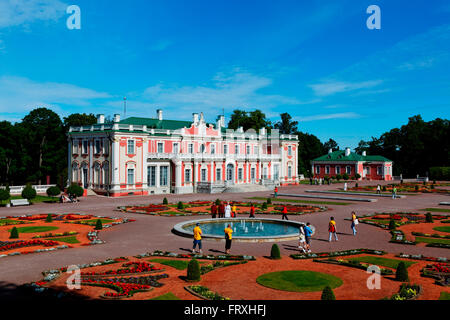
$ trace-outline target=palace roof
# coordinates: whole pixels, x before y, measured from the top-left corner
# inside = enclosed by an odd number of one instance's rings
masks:
[[[363,155],[352,152],[347,156],[345,154],[345,150],[338,150],[319,157],[312,160],[314,162],[346,162],[350,161],[359,162],[392,162],[392,161],[382,156],[378,155]]]

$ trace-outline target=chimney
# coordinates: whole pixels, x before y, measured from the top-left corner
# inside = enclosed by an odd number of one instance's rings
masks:
[[[225,127],[225,116],[224,115],[220,115],[219,119],[221,123],[221,126],[224,127]]]
[[[157,117],[159,121],[162,121],[163,119],[163,111],[161,109],[157,109],[156,111],[157,113]]]
[[[351,152],[349,147],[348,146],[345,150],[345,155],[346,157],[350,155]]]
[[[114,114],[113,122],[116,123],[120,122],[120,114]]]
[[[204,115],[202,111],[200,114],[200,122],[205,122],[204,117]]]
[[[216,129],[220,129],[222,127],[222,123],[220,119],[217,119],[216,124]]]
[[[97,124],[104,124],[105,122],[105,118],[104,114],[98,114],[97,117]]]
[[[193,122],[196,126],[197,125],[199,121],[199,117],[198,113],[194,113],[192,114],[193,116]]]
[[[328,152],[328,154],[330,154],[334,151],[333,150],[331,147]]]
[[[362,151],[362,156],[365,157],[367,156],[367,152],[366,151]]]
[[[266,135],[266,129],[265,128],[261,128],[259,131],[260,135]]]
[[[238,127],[237,131],[240,133],[243,133],[244,131],[243,127],[241,126],[242,127]]]

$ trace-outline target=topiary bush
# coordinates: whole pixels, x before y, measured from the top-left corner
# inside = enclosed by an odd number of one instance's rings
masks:
[[[326,286],[322,291],[321,300],[336,300],[334,293],[330,286]]]
[[[346,173],[344,173],[342,177],[343,177],[344,180],[349,180],[349,175]]]
[[[13,239],[18,239],[19,237],[19,233],[17,228],[15,227],[13,227],[10,233],[10,237],[8,238]]]
[[[0,189],[0,203],[2,203],[4,201],[9,199],[10,198],[10,194],[9,190],[5,189]]]
[[[386,186],[383,186],[382,189],[383,192],[386,192],[387,190]]]
[[[355,183],[355,187],[358,188],[359,186],[359,184],[357,183]]]
[[[342,179],[342,175],[341,174],[337,174],[336,176],[336,180],[339,181]]]
[[[184,205],[182,201],[179,201],[177,205],[177,209],[181,209],[180,210],[184,209]]]
[[[98,219],[96,222],[95,230],[102,230],[103,228],[101,219]]]
[[[267,198],[267,202],[266,200],[267,204],[272,204],[272,202],[271,198]]]
[[[33,199],[35,198],[37,194],[35,189],[29,184],[23,189],[23,190],[21,194],[22,198],[29,200]]]
[[[434,222],[432,214],[429,212],[427,212],[425,216],[425,221],[428,223],[432,223]]]
[[[47,223],[49,223],[53,222],[52,214],[48,214],[46,220]]]
[[[84,190],[82,187],[75,183],[72,183],[67,189],[67,194],[68,192],[69,196],[75,197],[79,197],[83,196],[84,192]]]
[[[199,263],[196,259],[192,259],[189,263],[187,269],[187,280],[192,281],[199,281],[200,279],[200,267]]]
[[[168,203],[168,201],[166,197],[164,197],[163,202],[164,205],[167,205]]]
[[[403,281],[401,282],[409,281],[409,278],[407,269],[405,264],[403,261],[399,263],[396,270],[396,278],[394,278],[398,281]]]
[[[392,218],[389,223],[389,230],[394,230],[396,229],[396,225],[394,220]]]
[[[218,207],[221,203],[220,199],[216,199],[215,203]]]
[[[271,249],[271,253],[270,255],[271,259],[281,259],[281,255],[279,247],[277,244],[273,244]]]
[[[263,211],[267,210],[268,207],[267,202],[263,202],[265,203],[262,203],[261,208]]]
[[[51,186],[53,187],[49,187],[46,191],[47,195],[51,197],[55,197],[59,195],[61,192],[60,188],[57,186]]]

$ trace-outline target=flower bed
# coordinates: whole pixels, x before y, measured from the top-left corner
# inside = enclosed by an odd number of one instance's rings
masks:
[[[155,267],[152,265],[145,262],[139,262],[133,261],[135,262],[128,262],[122,265],[122,268],[115,270],[108,270],[104,272],[82,272],[80,276],[84,278],[87,277],[99,277],[115,275],[122,275],[139,274],[146,273],[161,272],[165,270],[165,269]]]
[[[391,230],[390,232],[392,236],[391,240],[388,242],[394,243],[412,245],[416,245],[417,243],[416,241],[412,241],[406,240],[405,234],[402,231],[398,230]]]
[[[354,261],[348,261],[341,259],[337,259],[330,258],[326,259],[313,259],[314,262],[325,263],[346,266],[363,270],[367,270],[367,268],[372,265],[371,264],[358,262]],[[381,275],[391,275],[395,273],[390,269],[382,268],[381,268],[380,269]]]
[[[88,279],[81,282],[81,285],[95,286],[99,287],[103,287],[115,290],[118,293],[111,292],[107,292],[101,295],[102,298],[113,299],[119,299],[131,296],[138,292],[150,291],[151,287],[149,285],[131,284],[120,283],[111,281],[97,280],[92,280]]]
[[[200,271],[202,275],[217,269],[220,268],[236,265],[243,264],[247,263],[249,261],[243,260],[245,261],[215,261],[211,264],[203,265],[200,267]]]
[[[78,235],[79,233],[75,231],[69,231],[71,232],[58,233],[52,234],[54,233],[50,233],[42,235],[37,235],[33,237],[33,239],[48,238],[55,238],[59,237],[68,236]]]
[[[391,298],[391,300],[414,300],[418,298],[422,292],[422,287],[418,285],[414,284],[402,284],[400,287],[399,293],[394,294]]]
[[[19,248],[34,246],[39,246],[50,247],[58,245],[59,243],[55,241],[49,240],[32,240],[28,241],[24,241],[4,242],[0,242],[0,251],[6,251]]]
[[[436,284],[443,286],[450,286],[450,264],[448,263],[437,263],[429,265],[428,265],[421,270],[421,276],[426,277],[432,278],[436,280]]]
[[[207,300],[229,300],[231,299],[222,296],[216,292],[213,292],[206,287],[198,285],[192,285],[194,286],[189,286],[185,287],[186,290],[192,294],[202,299]]]
[[[411,259],[418,260],[426,261],[441,262],[447,262],[448,260],[448,258],[444,257],[437,257],[439,258],[431,257],[427,257],[420,254],[416,255],[413,255],[400,253],[399,255],[396,255],[396,257]]]
[[[360,254],[365,254],[384,255],[387,253],[385,252],[380,250],[364,249],[354,249],[350,250],[331,252],[313,253],[299,254],[294,254],[290,255],[291,258],[296,259],[304,259],[323,258],[339,256],[355,255]]]
[[[139,259],[154,256],[161,256],[163,257],[191,259],[193,258],[197,259],[210,260],[229,260],[236,261],[249,260],[256,260],[255,256],[243,255],[220,255],[216,256],[212,255],[188,254],[181,254],[165,251],[165,252],[157,250],[152,253],[145,253],[134,257]]]

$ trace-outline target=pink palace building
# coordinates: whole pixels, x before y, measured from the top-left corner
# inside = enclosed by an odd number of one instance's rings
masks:
[[[360,154],[350,151],[350,147],[343,150],[334,151],[330,149],[328,154],[322,156],[312,160],[311,163],[314,178],[334,177],[339,174],[342,175],[347,174],[352,180],[358,173],[360,176],[359,180],[382,180],[389,181],[393,180],[393,162],[385,157],[378,155],[369,155],[364,151]]]
[[[225,128],[225,116],[219,116],[215,124],[206,123],[203,114],[194,113],[191,121],[164,120],[162,110],[157,110],[157,118],[144,118],[132,117],[120,121],[120,115],[115,114],[113,122],[106,124],[104,115],[97,115],[97,124],[79,127],[70,127],[68,135],[69,153],[68,157],[69,183],[77,183],[92,193],[114,196],[202,192],[209,193],[223,192],[230,188],[245,190],[252,190],[251,186],[265,186],[272,189],[275,185],[298,184],[297,163],[298,138],[294,135],[279,135],[275,129],[269,134],[264,128],[258,132],[251,130],[244,132],[243,128],[232,130]]]

